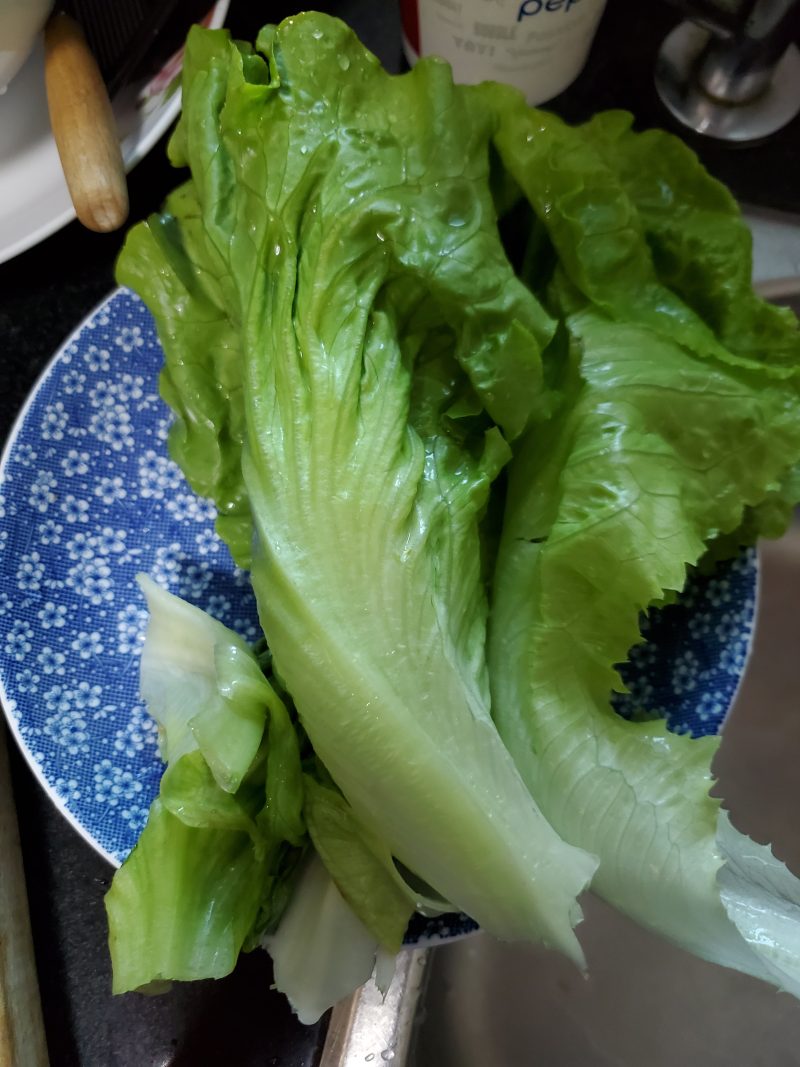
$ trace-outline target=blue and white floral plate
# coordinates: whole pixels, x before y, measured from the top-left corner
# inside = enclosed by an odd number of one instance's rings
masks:
[[[90,315],[55,356],[34,389],[11,434],[0,464],[0,696],[11,728],[37,777],[60,809],[83,836],[114,865],[125,859],[143,826],[161,774],[154,726],[138,696],[138,669],[146,615],[134,576],[143,571],[177,594],[201,606],[250,639],[258,634],[255,602],[245,574],[235,566],[214,530],[215,507],[194,495],[165,450],[170,414],[157,392],[162,355],[150,314],[135,294],[119,288]],[[642,705],[666,715],[673,729],[700,734],[717,732],[734,697],[750,645],[757,585],[756,555],[748,552],[707,578],[694,579],[679,602],[650,619],[647,643],[636,648],[624,675],[631,695],[617,699],[621,714]],[[416,929],[415,936],[450,936],[464,931],[463,920],[447,917]]]

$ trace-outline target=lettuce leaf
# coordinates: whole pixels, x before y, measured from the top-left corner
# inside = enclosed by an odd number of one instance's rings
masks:
[[[160,729],[162,754],[168,763],[145,827],[133,851],[116,874],[106,898],[115,993],[143,987],[157,981],[219,977],[232,971],[241,950],[254,944],[279,920],[307,840],[302,814],[303,784],[299,745],[285,705],[242,639],[215,619],[142,577],[139,582],[147,597],[150,614],[141,663],[141,690]]]
[[[400,950],[409,921],[414,911],[414,903],[409,890],[403,887],[398,874],[393,878],[380,856],[381,844],[379,840],[373,844],[354,818],[350,808],[339,792],[323,786],[308,775],[305,781],[305,814],[312,842],[339,891],[380,945],[393,954]]]
[[[711,177],[687,144],[659,129],[633,133],[631,114],[611,111],[598,114],[580,130],[613,172],[638,213],[657,276],[705,321],[728,350],[742,357],[755,359],[764,370],[776,375],[796,376],[800,353],[800,334],[794,313],[763,300],[752,286],[752,237],[736,201],[726,187]],[[740,529],[713,544],[709,562],[735,554],[742,546],[754,544],[758,537],[779,537],[788,526],[793,508],[800,498],[800,470],[795,466],[778,487],[770,490],[758,508],[746,510]]]
[[[241,453],[243,434],[242,372],[238,326],[229,316],[232,305],[224,265],[205,236],[192,186],[186,183],[168,197],[163,214],[152,216],[147,226],[133,227],[126,237],[125,251],[117,263],[117,280],[146,296],[148,304],[157,319],[165,360],[160,379],[160,393],[176,415],[169,431],[169,449],[196,494],[213,500],[217,509],[216,530],[227,544],[235,561],[243,567],[249,565],[252,534],[249,506],[241,475]]]
[[[222,977],[232,971],[265,894],[266,860],[258,858],[247,832],[229,827],[190,826],[169,811],[157,797],[151,808],[148,821],[131,855],[116,874],[105,899],[109,925],[109,944],[113,967],[113,991],[117,993],[140,988],[160,980],[191,980]]]
[[[312,854],[304,868],[290,903],[277,930],[265,939],[264,944],[272,958],[276,985],[287,997],[300,1021],[305,1024],[315,1024],[327,1009],[367,981],[374,972],[386,973],[386,987],[393,971],[393,957],[389,957],[389,964],[375,937],[355,915],[337,888],[318,856]]]
[[[166,762],[175,762],[185,753],[199,748],[221,789],[235,793],[256,755],[263,736],[268,709],[281,701],[263,674],[254,655],[237,634],[200,609],[166,591],[146,576],[139,576],[139,584],[146,597],[149,611],[147,636],[141,660],[141,694],[160,728],[162,753]]]
[[[253,523],[252,577],[265,636],[312,745],[363,826],[383,840],[390,853],[438,894],[500,936],[542,939],[582,959],[572,928],[580,913],[575,900],[595,869],[592,858],[560,841],[535,807],[491,721],[484,647],[486,607],[478,526],[492,481],[508,457],[508,444],[547,403],[540,356],[556,324],[513,272],[500,243],[488,181],[491,111],[456,86],[443,63],[425,62],[404,78],[389,77],[342,22],[305,14],[263,32],[258,44],[267,61],[217,34],[192,31],[184,71],[184,110],[171,147],[173,161],[190,166],[193,213],[134,229],[121,259],[120,278],[136,284],[158,321],[169,366],[185,364],[198,276],[207,279],[237,327],[245,429],[240,463]],[[209,319],[201,300],[198,322]]]
[[[729,195],[667,134],[632,134],[628,118],[614,112],[572,129],[502,85],[454,86],[447,65],[430,59],[402,77],[389,77],[342,23],[312,12],[261,31],[256,51],[221,32],[191,31],[184,68],[183,111],[169,155],[191,174],[159,214],[130,232],[117,272],[150,306],[166,353],[161,391],[177,415],[169,446],[195,488],[217,501],[220,533],[250,572],[279,685],[267,683],[253,654],[189,612],[151,595],[189,640],[167,635],[148,663],[169,766],[148,827],[111,893],[112,941],[122,983],[229,967],[237,949],[267,939],[279,980],[302,1017],[314,1018],[398,946],[410,910],[453,906],[499,937],[543,941],[583,963],[573,929],[588,880],[617,907],[698,954],[800,992],[799,884],[768,852],[737,833],[708,794],[716,739],[675,736],[643,708],[641,721],[623,721],[610,707],[619,665],[639,638],[639,614],[681,590],[690,567],[783,526],[798,494],[800,347],[795,319],[762,303],[750,290],[750,241]],[[157,854],[178,840],[176,890],[159,903]],[[215,849],[231,866],[231,883],[218,888],[198,870],[200,848]],[[138,899],[165,941],[133,947],[129,924]],[[308,828],[315,847],[279,927],[274,929],[304,856]],[[187,870],[197,879],[191,908],[178,914]],[[204,893],[211,929],[201,927]]]
[[[759,298],[752,285],[752,237],[736,201],[727,188],[709,175],[694,152],[682,140],[657,129],[635,134],[631,129],[632,115],[612,111],[599,114],[580,128],[580,135],[590,143],[613,172],[636,211],[660,281],[680,297],[706,323],[725,347],[743,358],[752,358],[768,373],[796,376],[800,341],[795,314]]]
[[[133,852],[116,875],[106,898],[116,993],[164,981],[219,977],[231,971],[240,951],[254,948],[273,932],[286,909],[309,843],[306,826],[347,899],[329,913],[346,930],[370,929],[366,956],[367,978],[378,954],[397,951],[419,898],[402,880],[382,842],[371,842],[340,793],[316,779],[325,775],[317,760],[305,774],[298,730],[278,690],[266,678],[255,655],[233,631],[143,576],[139,579],[151,610],[141,665],[141,687],[159,724],[167,766],[145,828]],[[335,1000],[350,980],[349,964],[334,953],[323,966]],[[316,1008],[292,984],[288,989],[304,1016],[332,1007],[333,999]],[[292,920],[274,944],[285,946]],[[325,997],[323,983],[315,996]]]
[[[496,129],[492,139],[501,160],[520,187],[553,246],[558,274],[569,284],[557,294],[557,310],[561,315],[588,300],[601,313],[620,323],[638,323],[701,355],[735,363],[738,358],[725,348],[702,318],[660,279],[653,262],[642,220],[621,182],[581,128],[570,127],[556,116],[526,107],[519,94],[505,86],[491,84],[483,89],[496,108]]]
[[[768,852],[737,833],[708,796],[716,739],[677,737],[643,711],[643,721],[627,722],[614,715],[608,696],[621,685],[615,667],[639,638],[639,613],[683,586],[687,567],[696,565],[710,541],[716,554],[763,531],[778,534],[795,499],[800,427],[800,337],[793,316],[765,306],[749,288],[750,243],[733,203],[685,149],[661,134],[632,135],[620,115],[600,116],[580,131],[516,105],[500,90],[504,102],[494,143],[530,202],[557,255],[548,288],[550,307],[565,318],[577,367],[569,400],[553,422],[530,432],[511,464],[502,542],[498,554],[490,643],[495,719],[541,809],[565,839],[600,856],[594,889],[630,916],[704,957],[800,992],[800,939],[795,925],[800,885]]]
[[[750,370],[699,356],[652,329],[611,320],[590,307],[566,320],[581,361],[571,404],[545,428],[531,431],[510,466],[506,514],[496,571],[490,637],[490,662],[496,722],[541,810],[566,840],[599,856],[600,864],[592,886],[599,894],[638,921],[701,956],[800,992],[799,929],[785,922],[775,946],[759,939],[758,915],[777,918],[785,909],[759,871],[766,869],[754,846],[728,827],[723,844],[718,838],[719,802],[708,797],[716,738],[695,739],[670,733],[662,720],[625,721],[612,711],[609,696],[621,683],[615,667],[639,638],[638,615],[665,592],[683,587],[686,567],[697,562],[709,537],[738,528],[744,505],[756,506],[794,461],[800,447],[800,413],[797,393],[765,371],[760,382]],[[794,908],[800,900],[800,884],[783,871],[781,887]]]

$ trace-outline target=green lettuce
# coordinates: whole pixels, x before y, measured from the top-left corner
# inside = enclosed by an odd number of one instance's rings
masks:
[[[676,736],[644,708],[632,723],[616,716],[609,702],[645,611],[682,590],[688,570],[782,529],[800,491],[800,341],[794,318],[761,302],[750,289],[750,239],[730,196],[668,134],[633,134],[628,117],[613,112],[573,129],[501,85],[455,86],[446,63],[428,59],[400,78],[389,76],[341,22],[311,12],[263,30],[255,50],[216,31],[192,30],[185,55],[182,115],[168,151],[190,176],[156,215],[130,232],[117,271],[153,311],[165,353],[161,392],[177,414],[169,446],[194,488],[217,502],[219,533],[251,576],[274,673],[223,628],[149,589],[159,641],[143,660],[143,689],[163,731],[167,770],[142,839],[108,894],[116,988],[226,972],[240,949],[267,942],[277,979],[302,1019],[311,1020],[397,950],[411,912],[462,909],[497,937],[550,943],[581,964],[578,896],[589,883],[626,913],[700,955],[800,992],[797,881],[765,850],[739,835],[708,794],[717,739]]]
[[[169,430],[169,449],[195,492],[214,501],[217,509],[216,528],[240,566],[249,564],[252,535],[250,512],[241,474],[241,451],[244,426],[240,348],[237,324],[228,317],[231,305],[221,264],[206,238],[191,185],[184,185],[170,195],[162,215],[151,217],[147,227],[134,227],[126,237],[126,246],[117,268],[118,280],[147,295],[148,303],[157,319],[165,358],[159,389],[176,416]]]
[[[796,377],[799,345],[796,318],[790,310],[768,303],[755,294],[752,283],[752,236],[729,189],[711,177],[697,157],[681,140],[657,129],[635,134],[631,129],[632,115],[614,111],[600,113],[579,130],[615,175],[638,216],[659,280],[681,298],[708,326],[726,348],[744,358],[752,358],[765,373]]]
[[[614,173],[636,209],[658,277],[701,317],[730,351],[742,357],[753,357],[763,373],[795,378],[800,354],[796,316],[789,310],[764,301],[753,289],[752,236],[729,189],[711,177],[694,153],[681,140],[657,129],[634,134],[631,115],[623,112],[603,112],[581,127],[581,131]],[[791,522],[792,511],[800,496],[800,469],[795,464],[756,508],[746,508],[740,529],[714,542],[703,564],[734,555],[741,547],[754,544],[759,537],[778,538]]]
[[[285,994],[301,1022],[307,1024],[316,1023],[327,1009],[363,984],[374,974],[379,988],[385,994],[394,972],[394,956],[380,948],[378,941],[348,905],[317,855],[312,854],[307,862],[278,929],[266,937],[264,943],[272,958],[276,986]]]
[[[556,324],[512,270],[499,239],[488,181],[491,113],[453,85],[449,67],[425,62],[404,78],[389,77],[343,23],[309,14],[264,31],[258,43],[266,59],[218,34],[192,31],[186,54],[183,115],[171,145],[172,159],[191,168],[192,182],[167,204],[166,216],[134,229],[120,259],[119,278],[136,286],[156,317],[166,355],[168,400],[175,381],[173,368],[200,367],[181,401],[224,431],[239,415],[215,416],[213,405],[229,393],[213,387],[220,347],[201,339],[214,307],[236,328],[236,343],[225,348],[225,376],[237,373],[242,384],[241,470],[253,527],[251,578],[276,669],[295,703],[303,728],[358,820],[405,868],[498,936],[542,939],[581,959],[572,927],[581,913],[575,900],[595,870],[592,858],[562,842],[541,816],[491,721],[484,643],[487,611],[478,528],[493,481],[534,412],[548,407],[540,357]],[[178,459],[192,469],[187,437],[179,437]]]
[[[305,784],[305,814],[310,836],[325,867],[341,894],[374,937],[377,944],[391,952],[399,951],[416,902],[398,874],[390,875],[391,855],[387,853],[382,863],[380,841],[371,841],[355,819],[351,809],[339,792],[326,787],[308,775]]]
[[[716,842],[718,803],[708,797],[716,738],[695,739],[670,733],[663,721],[626,722],[611,709],[610,693],[622,685],[615,667],[639,639],[639,614],[666,590],[683,588],[687,564],[696,564],[711,533],[737,527],[744,500],[757,504],[759,487],[779,475],[800,444],[800,419],[787,410],[782,426],[783,391],[754,393],[722,365],[713,368],[641,327],[622,327],[588,310],[570,319],[571,333],[581,348],[581,375],[574,404],[542,434],[532,434],[512,463],[503,538],[497,561],[490,644],[495,720],[542,810],[563,838],[600,856],[593,888],[623,911],[702,956],[764,976],[753,955],[742,946],[721,905],[717,874],[723,860]],[[769,421],[775,436],[746,432],[754,419]],[[664,397],[680,380],[680,407],[665,408]],[[707,397],[715,397],[712,417]]]
[[[708,797],[716,738],[695,739],[670,733],[662,720],[624,721],[611,709],[610,694],[622,685],[616,669],[639,638],[639,615],[671,591],[678,591],[712,539],[731,536],[790,479],[800,448],[800,342],[794,321],[749,294],[736,311],[737,345],[727,349],[722,307],[737,304],[736,293],[718,294],[727,277],[740,288],[742,264],[749,269],[749,246],[728,200],[685,152],[661,153],[662,138],[637,142],[636,162],[625,167],[621,151],[599,154],[594,145],[607,130],[598,118],[588,135],[518,107],[504,111],[495,144],[547,232],[559,259],[549,285],[550,306],[563,316],[573,354],[570,398],[551,422],[531,429],[510,463],[504,522],[495,575],[490,634],[490,665],[496,722],[542,811],[564,838],[600,857],[594,889],[635,919],[702,956],[800,991],[800,937],[786,922],[780,940],[759,937],[760,923],[800,904],[800,886],[771,856],[769,861],[719,816],[719,802]],[[695,219],[696,186],[721,202],[729,239],[672,246],[668,289],[648,242],[657,226],[648,210],[650,187],[673,192],[675,217]],[[682,301],[676,279],[696,274],[705,281],[693,289],[694,308]],[[764,873],[769,863],[782,890],[777,894]],[[644,205],[640,212],[627,190],[630,185]]]
[[[278,978],[300,1018],[313,1021],[351,988],[351,967],[365,968],[362,980],[399,950],[410,916],[417,907],[430,911],[430,903],[405,884],[384,844],[367,834],[316,758],[309,758],[305,741],[278,688],[262,673],[271,657],[257,657],[234,631],[143,577],[139,579],[150,611],[141,664],[141,690],[158,725],[161,752],[168,764],[140,840],[116,876],[106,898],[115,992],[153,987],[162,982],[224,976],[232,970],[240,953],[267,942],[278,955]],[[303,901],[324,899],[328,903],[313,920],[315,984],[295,982],[295,969],[306,952],[309,922]],[[319,858],[310,859],[309,836],[330,873],[316,873]]]
[[[232,971],[240,952],[277,924],[307,839],[302,818],[303,790],[300,747],[283,701],[262,672],[256,658],[239,636],[200,610],[141,577],[150,613],[141,666],[141,690],[158,725],[161,750],[167,766],[145,827],[133,851],[116,874],[106,898],[115,993],[143,987],[159,981],[220,977]]]

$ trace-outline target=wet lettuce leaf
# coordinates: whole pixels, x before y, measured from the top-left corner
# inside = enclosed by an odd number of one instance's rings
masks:
[[[172,159],[193,174],[173,211],[132,231],[120,261],[119,277],[139,290],[159,324],[169,374],[197,363],[202,369],[182,391],[181,415],[232,426],[239,415],[216,416],[213,408],[227,393],[213,384],[218,349],[198,342],[214,308],[222,307],[237,336],[225,352],[238,367],[243,413],[241,472],[252,520],[251,574],[265,636],[308,738],[358,820],[399,861],[455,908],[465,910],[498,936],[540,939],[582,959],[572,928],[580,914],[576,899],[594,871],[593,859],[561,841],[537,810],[491,720],[484,645],[487,608],[478,529],[493,481],[534,413],[548,408],[540,358],[557,325],[513,271],[499,237],[488,177],[492,112],[454,84],[447,66],[424,62],[406,77],[390,77],[342,23],[311,13],[262,32],[256,53],[233,44],[225,33],[192,32],[186,54],[183,115],[171,145]],[[191,469],[193,456],[175,453]]]
[[[286,899],[284,884],[291,883],[307,841],[302,816],[303,791],[300,747],[274,738],[292,727],[280,696],[262,673],[256,658],[239,636],[197,608],[142,577],[141,584],[150,612],[141,665],[141,690],[159,727],[161,751],[168,764],[136,847],[115,876],[106,898],[115,992],[137,989],[159,981],[220,977],[232,971],[241,950],[261,931],[276,926]]]
[[[157,215],[130,231],[117,271],[153,311],[166,354],[161,393],[177,413],[169,447],[195,489],[217,502],[219,532],[251,577],[278,684],[266,683],[255,656],[207,623],[165,647],[151,698],[170,762],[152,818],[109,895],[117,989],[158,978],[220,973],[266,934],[279,981],[302,1018],[311,1020],[398,947],[410,911],[452,906],[500,937],[545,942],[583,963],[574,929],[587,883],[634,918],[697,953],[800,993],[799,883],[766,851],[739,835],[708,794],[717,739],[676,736],[643,710],[642,721],[622,721],[609,704],[619,665],[639,638],[639,614],[682,590],[688,569],[783,528],[800,492],[800,336],[793,316],[769,307],[751,291],[749,237],[732,199],[673,137],[632,133],[629,117],[610,112],[574,129],[500,85],[454,86],[446,63],[427,59],[401,77],[389,76],[340,21],[309,12],[262,31],[255,50],[220,31],[191,31],[184,68],[183,113],[170,145],[171,160],[191,175]],[[156,856],[174,834],[178,844],[165,893]],[[130,929],[145,918],[162,938],[135,946]],[[217,850],[205,882],[195,849]],[[223,857],[231,884],[212,886]],[[195,888],[182,915],[189,871]]]
[[[800,884],[782,868],[780,897],[763,874],[766,860],[719,815],[718,802],[709,798],[710,762],[719,740],[674,735],[658,720],[627,722],[612,712],[609,694],[621,684],[615,667],[639,639],[639,613],[684,585],[687,567],[696,565],[710,542],[742,534],[743,524],[768,516],[773,532],[782,518],[774,498],[791,485],[800,443],[800,340],[793,317],[767,307],[749,290],[736,309],[735,346],[727,347],[726,313],[732,322],[750,249],[730,200],[683,149],[662,153],[663,136],[639,139],[634,163],[619,162],[634,135],[625,133],[609,148],[604,136],[620,131],[620,117],[597,118],[587,134],[505,100],[495,144],[547,232],[559,259],[549,287],[550,308],[561,315],[569,335],[574,368],[568,399],[555,419],[528,432],[509,466],[505,517],[495,576],[490,637],[490,669],[496,722],[545,815],[564,838],[600,857],[593,888],[621,910],[699,955],[800,991],[800,930],[785,921],[779,945],[759,936],[759,916],[784,916],[786,899],[800,903]],[[673,218],[688,220],[684,246],[668,240],[669,225],[652,208],[653,189],[676,201]],[[705,245],[686,236],[701,217],[704,191],[722,218],[720,232]],[[651,251],[652,239],[670,247],[669,272]],[[693,307],[682,300],[682,289],[692,290]],[[703,287],[684,280],[702,274]]]

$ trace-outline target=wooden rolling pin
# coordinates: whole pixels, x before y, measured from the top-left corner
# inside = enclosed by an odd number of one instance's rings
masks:
[[[17,820],[10,778],[5,726],[0,720],[0,1067],[48,1067],[48,1056],[42,1018]]]
[[[128,195],[124,166],[113,113],[104,81],[77,22],[64,13],[55,13],[45,26],[45,78],[51,126],[69,191],[78,219],[91,230],[98,232],[113,231],[123,224],[128,214]]]

